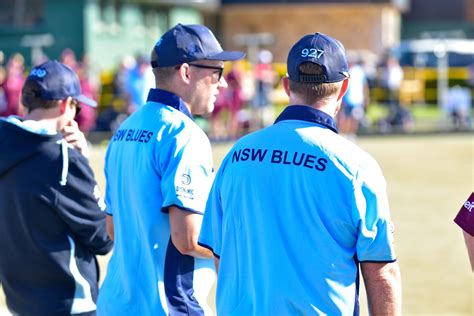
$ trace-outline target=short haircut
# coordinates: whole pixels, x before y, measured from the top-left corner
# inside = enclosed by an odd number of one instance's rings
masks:
[[[162,67],[156,67],[152,69],[155,77],[156,84],[161,86],[169,84],[171,79],[174,75],[178,69],[179,65],[178,66]],[[153,49],[151,55],[151,61],[156,61],[158,57],[155,51],[155,49]]]
[[[317,83],[297,82],[290,80],[290,91],[298,95],[306,104],[310,105],[314,104],[323,99],[325,99],[335,94],[339,91],[341,84],[340,82],[332,83]],[[299,65],[299,70],[300,74],[307,75],[320,75],[324,73],[324,72],[320,65],[310,62],[306,62]]]
[[[57,100],[49,100],[43,99],[39,96],[41,92],[41,88],[37,82],[33,80],[26,80],[22,89],[21,101],[24,107],[31,111],[35,109],[41,108],[46,109],[53,108],[57,106]]]

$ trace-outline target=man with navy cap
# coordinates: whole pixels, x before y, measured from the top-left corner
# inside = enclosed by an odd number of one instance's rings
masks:
[[[87,142],[74,119],[82,104],[95,107],[96,102],[82,95],[78,77],[70,68],[56,61],[48,61],[33,68],[26,80],[22,90],[22,103],[27,111],[24,118],[13,116],[0,120],[0,282],[5,293],[7,306],[14,315],[95,315],[99,275],[96,254],[104,255],[111,250],[113,243],[107,235],[105,205],[87,159]]]
[[[214,265],[211,251],[196,244],[204,210],[214,174],[211,147],[206,135],[193,120],[193,114],[203,114],[211,112],[220,89],[228,86],[222,75],[225,62],[244,58],[244,53],[224,51],[210,30],[203,25],[186,25],[178,24],[163,34],[152,50],[151,60],[157,88],[150,90],[147,101],[122,124],[111,139],[106,157],[105,172],[107,181],[106,196],[109,230],[115,241],[115,247],[99,297],[98,310],[101,315],[206,315],[213,314],[206,301],[208,294],[215,281]]]
[[[282,82],[291,104],[282,112],[273,125],[244,137],[237,142],[225,158],[216,176],[207,204],[199,239],[199,244],[213,251],[218,268],[217,297],[217,311],[219,315],[355,315],[359,313],[358,292],[360,267],[366,286],[369,310],[371,315],[395,315],[401,313],[401,290],[399,270],[396,262],[385,180],[377,163],[371,156],[339,135],[334,119],[349,83],[348,67],[344,49],[340,41],[320,33],[305,35],[291,47],[287,62],[287,75]]]

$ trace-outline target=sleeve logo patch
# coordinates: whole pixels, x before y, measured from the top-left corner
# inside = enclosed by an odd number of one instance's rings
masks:
[[[180,186],[176,186],[175,188],[177,196],[192,200],[194,199],[194,189],[185,188]]]
[[[181,183],[184,185],[189,185],[191,183],[191,179],[190,175],[186,174],[182,174],[181,177]]]

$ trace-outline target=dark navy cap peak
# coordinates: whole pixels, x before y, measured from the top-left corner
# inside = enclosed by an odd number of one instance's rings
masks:
[[[242,59],[246,53],[235,51],[224,51],[219,43],[210,29],[202,25],[188,25],[178,24],[166,32],[165,32],[155,45],[154,49],[157,56],[157,58],[151,62],[152,68],[173,66],[200,60],[215,60],[230,61]]]
[[[332,83],[341,81],[349,77],[348,70],[348,63],[343,45],[337,40],[327,35],[319,33],[305,35],[293,45],[289,53],[287,61],[287,70],[289,79],[296,82],[319,83]],[[323,70],[323,74],[313,75],[301,74],[299,68],[300,65],[307,62],[311,62],[319,65]]]
[[[97,102],[81,94],[81,90],[79,78],[73,70],[67,66],[55,60],[50,60],[33,68],[26,79],[28,81],[34,81],[39,85],[39,90],[36,94],[36,97],[46,100],[60,100],[65,99],[68,97],[75,99],[84,104],[93,107],[97,107]]]

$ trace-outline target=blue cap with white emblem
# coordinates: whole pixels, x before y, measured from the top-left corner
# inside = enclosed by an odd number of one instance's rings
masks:
[[[55,60],[50,60],[33,68],[25,81],[33,81],[37,84],[38,89],[35,93],[35,97],[46,100],[59,100],[71,97],[86,105],[93,107],[97,107],[97,102],[81,94],[81,90],[79,78],[73,70],[67,66]]]

